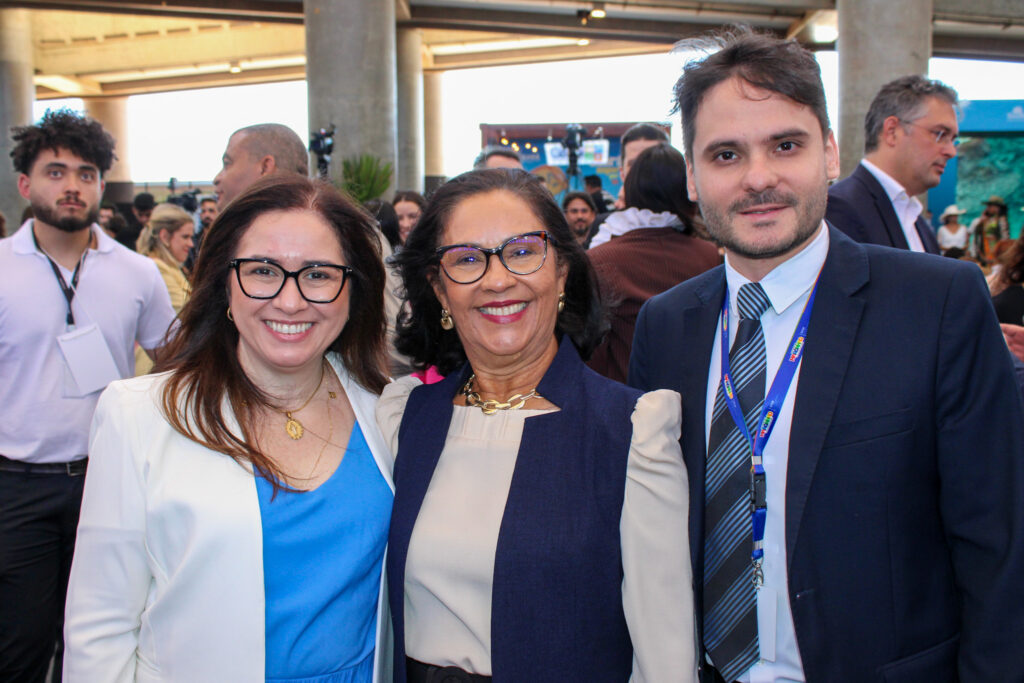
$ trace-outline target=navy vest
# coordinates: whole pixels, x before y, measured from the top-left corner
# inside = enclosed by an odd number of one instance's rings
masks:
[[[538,387],[538,393],[561,409],[556,412],[527,419],[497,542],[492,597],[492,669],[494,682],[550,681],[627,682],[632,670],[632,647],[623,613],[621,587],[623,577],[619,528],[632,426],[631,417],[640,392],[598,375],[585,366],[566,335],[553,362]],[[396,486],[387,563],[389,599],[395,632],[395,681],[405,683],[404,610],[404,574],[410,534],[446,439],[453,411],[453,398],[470,374],[468,366],[437,384],[417,387],[410,395],[401,424],[394,476]]]

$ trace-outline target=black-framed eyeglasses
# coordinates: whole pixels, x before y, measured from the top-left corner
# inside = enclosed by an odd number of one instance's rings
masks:
[[[546,231],[535,231],[510,237],[495,248],[484,248],[471,244],[458,244],[439,247],[436,251],[442,269],[450,280],[459,284],[470,284],[481,279],[489,267],[490,257],[496,255],[503,266],[510,272],[517,275],[528,275],[540,269],[544,264],[547,252],[548,237]]]
[[[934,142],[939,145],[950,143],[955,146],[959,146],[960,140],[959,135],[948,129],[943,127],[935,128],[930,128],[912,121],[900,119],[900,122],[904,124],[914,126],[923,130],[934,136]]]
[[[273,299],[280,293],[289,278],[294,278],[301,296],[310,303],[330,303],[338,298],[348,277],[353,273],[353,269],[347,266],[325,263],[312,264],[295,271],[288,271],[271,259],[261,258],[236,258],[228,263],[235,272],[239,286],[246,296],[256,299]]]

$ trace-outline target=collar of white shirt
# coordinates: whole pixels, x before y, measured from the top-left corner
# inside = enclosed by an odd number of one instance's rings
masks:
[[[917,217],[922,213],[923,207],[916,197],[909,196],[904,187],[896,180],[876,165],[866,159],[862,159],[860,163],[874,176],[882,186],[893,205],[902,216],[906,215],[910,222],[916,221]]]
[[[814,284],[823,266],[828,253],[829,241],[829,229],[823,221],[817,235],[799,252],[779,265],[759,281],[771,302],[772,308],[776,315],[780,315],[807,292]],[[739,288],[751,281],[735,270],[731,264],[727,253],[725,260],[726,277],[730,299],[730,310],[733,315],[738,316],[738,310],[736,301]]]

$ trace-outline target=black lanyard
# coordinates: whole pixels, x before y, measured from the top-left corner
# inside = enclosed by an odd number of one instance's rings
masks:
[[[40,246],[36,237],[33,225],[32,234],[33,240],[37,250],[45,256],[50,264],[55,276],[67,302],[67,308],[66,323],[69,328],[73,327],[75,324],[72,308],[72,302],[77,289],[81,269],[88,251],[88,246],[83,253],[73,272],[70,287],[65,280],[60,270],[60,268]]]

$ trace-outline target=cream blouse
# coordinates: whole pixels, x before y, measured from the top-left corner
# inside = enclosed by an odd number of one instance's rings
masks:
[[[500,411],[489,417],[476,407],[455,406],[446,442],[422,503],[409,544],[404,589],[406,655],[423,662],[491,675],[491,591],[498,534],[526,419],[550,410]],[[624,611],[634,650],[632,681],[696,681],[694,618],[691,569],[688,540],[688,484],[679,446],[681,419],[680,397],[675,391],[661,390],[641,395],[632,416],[633,429],[620,525],[624,577],[622,589]],[[377,420],[393,451],[397,451],[399,426],[408,396],[420,381],[411,375],[386,386],[377,407]]]

